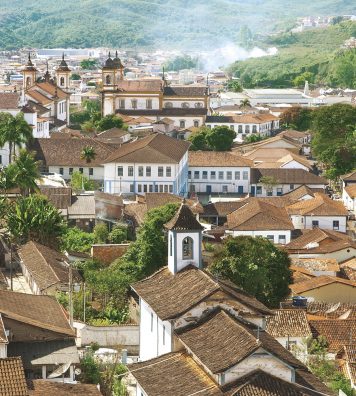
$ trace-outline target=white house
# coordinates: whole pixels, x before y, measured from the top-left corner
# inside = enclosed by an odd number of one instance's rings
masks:
[[[305,386],[321,390],[322,386],[307,370],[303,364],[298,360],[265,330],[267,316],[274,315],[266,307],[231,283],[214,278],[201,268],[201,227],[186,205],[182,204],[181,208],[173,219],[166,224],[169,242],[168,265],[149,277],[132,285],[133,291],[138,295],[140,303],[140,362],[128,366],[136,382],[136,396],[181,395],[231,395],[241,388],[241,384],[251,384],[257,375],[264,382],[252,388],[265,390],[266,383],[278,383],[277,388],[285,390],[286,394],[300,382]]]
[[[188,176],[189,182],[189,189],[190,193],[232,193],[247,194],[250,189],[249,185],[250,181],[251,161],[240,156],[232,154],[228,152],[202,151],[190,151],[188,156],[189,168]]]
[[[115,194],[131,194],[151,192],[166,192],[184,196],[187,192],[188,178],[188,153],[189,143],[185,141],[180,141],[162,134],[153,134],[144,138],[123,145],[109,156],[103,163],[104,171],[104,192]]]
[[[249,198],[244,205],[227,215],[227,221],[224,226],[225,234],[234,236],[245,235],[256,237],[260,236],[268,239],[275,244],[288,244],[291,240],[291,234],[294,227],[285,208],[276,206],[261,199],[255,198]]]
[[[350,211],[356,213],[356,184],[349,184],[348,186],[344,187],[343,186],[342,199],[345,207]]]
[[[275,131],[279,129],[279,118],[269,113],[261,113],[259,114],[249,114],[216,116],[207,116],[205,123],[208,128],[213,128],[219,126],[226,126],[235,131],[236,135],[235,142],[242,142],[248,136],[255,134],[259,134],[263,136],[270,136]]]
[[[305,229],[318,227],[323,229],[343,232],[346,233],[347,219],[348,212],[340,201],[335,201],[331,199],[326,195],[322,193],[316,193],[314,199],[304,200],[290,205],[286,208],[296,230],[297,229]]]

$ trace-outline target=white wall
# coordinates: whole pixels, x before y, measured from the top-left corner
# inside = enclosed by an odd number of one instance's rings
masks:
[[[226,234],[236,236],[242,235],[246,235],[254,237],[261,236],[267,238],[267,236],[271,235],[272,236],[273,234],[273,243],[278,244],[283,244],[283,243],[280,239],[279,241],[279,236],[284,236],[285,238],[285,244],[289,243],[291,239],[291,231],[289,230],[274,230],[270,231],[268,230],[256,231],[250,230],[252,231],[242,231],[236,230],[230,231],[232,230],[226,230]]]
[[[203,167],[189,166],[189,171],[191,172],[191,176],[189,180],[189,190],[192,191],[191,188],[192,184],[195,188],[195,192],[207,192],[207,186],[211,186],[212,193],[218,193],[223,192],[223,186],[227,186],[227,192],[232,193],[237,193],[239,186],[243,187],[243,193],[249,193],[250,167]],[[231,171],[232,179],[227,179],[227,173]],[[203,179],[203,172],[207,172],[207,179]],[[223,179],[219,179],[219,172],[223,172]],[[194,176],[197,171],[199,172],[199,177],[197,180]],[[247,172],[247,179],[243,179],[244,172]],[[215,172],[215,180],[212,176],[212,171]]]
[[[7,344],[4,344],[0,343],[0,358],[6,358],[7,356]]]
[[[298,161],[293,160],[288,162],[287,163],[282,165],[281,168],[290,169],[304,169],[304,170],[309,172],[309,168],[298,162]]]
[[[139,356],[142,361],[148,360],[154,358],[163,354],[171,352],[172,348],[172,327],[170,322],[161,320],[152,309],[144,300],[140,298],[140,349]]]
[[[292,258],[324,258],[328,259],[335,258],[337,261],[339,263],[352,258],[356,256],[356,249],[349,247],[351,248],[346,248],[333,252],[328,252],[327,254],[317,253],[304,253],[306,252],[298,253],[294,253],[288,255]]]
[[[152,102],[152,106],[151,108],[156,110],[160,109],[160,101],[159,94],[153,95],[147,95],[133,94],[135,95],[127,96],[119,96],[121,95],[116,96],[115,101],[115,106],[116,110],[120,112],[120,100],[124,100],[125,102],[125,107],[122,109],[131,110],[135,109],[132,105],[132,100],[136,100],[137,101],[137,105],[136,109],[143,110],[148,110],[146,100],[151,100]]]
[[[281,184],[274,186],[272,189],[272,194],[271,196],[277,196],[279,190],[279,195],[282,195],[287,193],[301,186],[303,184]],[[251,185],[257,187],[261,187],[261,194],[257,194],[255,191],[255,196],[260,197],[265,197],[270,195],[267,194],[267,190],[261,183]],[[320,184],[321,185],[306,184],[308,187],[316,189],[324,189],[325,187],[324,185]],[[257,191],[257,189],[254,190]]]
[[[342,198],[343,202],[345,207],[350,211],[356,212],[356,198],[351,198],[348,193],[347,193],[345,189],[343,189]]]
[[[298,229],[312,229],[313,227],[312,221],[319,221],[318,227],[322,229],[334,230],[345,233],[346,231],[346,216],[315,216],[307,215],[309,216],[290,215],[291,219],[295,228]],[[339,221],[339,229],[334,229],[333,225],[333,221]]]
[[[72,168],[74,173],[75,172],[79,171],[79,168],[83,168],[83,175],[87,177],[92,180],[100,181],[100,182],[104,181],[104,167],[102,166],[86,166],[80,167],[76,166],[70,167],[66,166],[62,166],[58,165],[60,166],[49,166],[49,172],[60,174],[60,168],[63,168],[63,178],[66,180],[70,180],[71,176],[68,169]],[[89,168],[93,168],[93,175],[89,175]]]

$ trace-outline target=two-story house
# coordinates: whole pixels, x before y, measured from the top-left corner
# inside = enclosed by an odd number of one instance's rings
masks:
[[[161,192],[183,195],[187,194],[188,176],[188,153],[189,143],[169,137],[164,134],[155,133],[139,140],[125,144],[115,151],[103,162],[104,170],[104,192],[115,194],[140,194],[148,192]]]
[[[306,367],[277,341],[265,331],[266,317],[273,315],[272,311],[230,282],[215,278],[202,268],[201,243],[202,228],[188,207],[183,203],[176,215],[165,226],[168,232],[168,265],[149,277],[131,286],[139,298],[140,312],[140,362],[129,366],[129,370],[137,382],[136,396],[151,396],[168,395],[183,396],[200,394],[210,396],[255,394],[253,393],[236,393],[253,383],[253,389],[262,394],[292,394],[291,390],[300,389],[300,384],[307,388],[310,395],[316,390],[329,393],[327,389],[308,371]],[[278,389],[283,389],[285,393],[266,393],[266,386]],[[296,396],[304,394],[296,391]],[[258,384],[256,378],[261,379]]]
[[[240,156],[232,154],[228,152],[202,151],[190,151],[188,156],[189,168],[188,176],[189,180],[189,189],[190,193],[230,193],[247,194],[250,189],[250,174],[252,163],[251,161]]]

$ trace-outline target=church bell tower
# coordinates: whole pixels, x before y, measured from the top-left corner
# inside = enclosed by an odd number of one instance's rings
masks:
[[[23,77],[23,89],[26,90],[33,86],[36,82],[37,73],[37,69],[35,67],[32,62],[30,52],[28,55],[28,61],[26,65],[23,69],[22,71]]]

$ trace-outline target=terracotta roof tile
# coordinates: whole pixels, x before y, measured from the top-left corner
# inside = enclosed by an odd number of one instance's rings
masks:
[[[293,295],[296,295],[310,291],[333,283],[337,283],[347,285],[355,289],[354,293],[356,294],[356,282],[344,279],[331,276],[320,276],[295,284],[289,285]]]
[[[190,151],[188,161],[190,167],[245,167],[250,167],[253,165],[251,161],[240,156],[228,152],[206,151]]]
[[[207,96],[207,87],[204,85],[199,86],[195,85],[190,85],[186,86],[165,86],[163,92],[164,96],[171,96],[190,97],[198,97]]]
[[[313,272],[318,271],[322,271],[339,272],[340,268],[338,263],[336,259],[332,258],[292,258],[292,265],[295,267],[300,267],[308,270]]]
[[[295,189],[283,195],[283,196],[288,197],[289,197],[293,200],[298,200],[302,198],[307,195],[309,195],[312,197],[316,196],[315,195],[315,192],[323,192],[315,189],[313,189],[303,184]]]
[[[26,382],[22,361],[20,357],[14,357],[10,358],[0,358],[0,396],[28,396],[29,394]]]
[[[179,230],[177,231],[186,230],[202,230],[203,226],[199,222],[193,214],[189,207],[183,202],[175,215],[169,222],[164,225],[165,228],[169,230]]]
[[[30,391],[29,394],[31,396],[101,396],[102,394],[98,389],[96,385],[92,384],[79,384],[81,383],[73,384],[63,383],[37,379],[30,381],[29,387]]]
[[[168,203],[182,203],[182,197],[169,193],[145,193],[145,200],[147,207],[147,211],[164,205]],[[203,208],[199,201],[191,199],[185,199],[185,203],[194,214],[201,213],[203,212]]]
[[[142,92],[144,91],[161,92],[163,83],[162,80],[158,79],[148,79],[144,80],[122,80],[118,81],[117,86],[117,90],[123,92]]]
[[[347,216],[348,213],[342,202],[333,200],[329,198],[326,194],[319,193],[315,193],[315,198],[310,199],[301,201],[290,205],[286,208],[288,213],[291,215],[304,215],[327,216]]]
[[[5,93],[0,93],[0,111],[6,110],[17,109],[18,109],[20,98],[20,94],[15,92],[3,92]]]
[[[308,322],[306,312],[302,310],[294,309],[288,310],[284,309],[274,311],[274,315],[267,318],[266,330],[271,336],[275,337],[307,337],[311,336],[311,331]]]
[[[270,169],[267,168],[265,169],[251,168],[251,183],[255,184],[259,183],[260,179],[265,176],[270,176],[275,177],[280,184],[308,184],[326,185],[327,181],[323,178],[316,175],[303,169],[288,169],[284,168]]]
[[[225,201],[210,203],[204,206],[204,216],[218,216],[225,217],[229,214],[233,212],[246,204],[247,203],[243,200],[239,200],[241,201]]]
[[[307,313],[310,314],[316,315],[325,319],[356,319],[356,304],[344,303],[334,303],[320,302],[314,301],[316,302],[308,302],[307,307]]]
[[[345,186],[345,190],[350,197],[351,198],[356,198],[356,184],[352,184],[350,185],[346,187]]]

